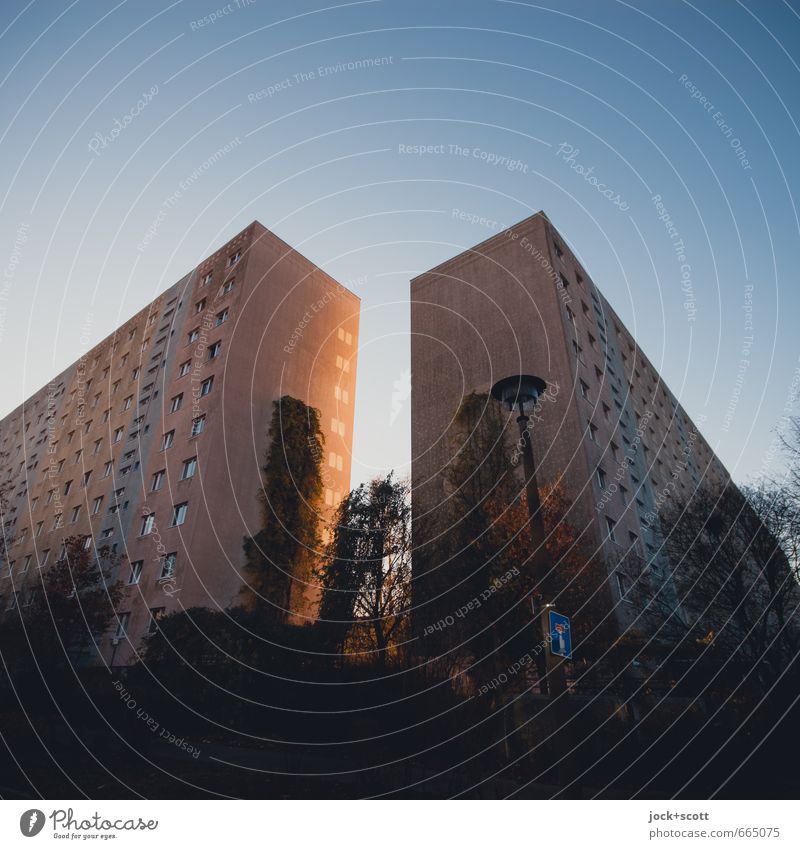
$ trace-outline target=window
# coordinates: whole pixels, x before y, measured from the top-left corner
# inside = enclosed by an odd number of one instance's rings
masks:
[[[81,460],[82,454],[82,450],[77,450],[79,451],[75,452],[74,459],[74,464],[79,464]]]
[[[629,494],[627,488],[621,485],[620,484],[619,490],[622,498],[623,504],[627,506],[629,503]]]
[[[184,461],[180,480],[187,480],[195,475],[197,467],[197,457],[193,457]]]
[[[219,326],[227,320],[230,311],[226,308],[217,314],[215,320],[215,326]]]
[[[122,412],[127,410],[131,407],[133,399],[133,396],[129,396],[124,399],[124,400],[122,408]]]
[[[92,420],[89,421],[84,424],[84,434],[88,434],[90,432],[92,424]]]
[[[188,509],[188,503],[185,502],[174,506],[171,526],[177,526],[182,525],[185,521]]]
[[[180,377],[184,376],[190,372],[191,366],[191,360],[187,360],[179,366],[179,372],[178,376]]]
[[[83,546],[84,550],[89,550],[92,546],[93,540],[91,535],[87,535],[84,539]]]
[[[195,304],[195,313],[202,313],[206,306],[206,299],[204,298],[200,300]]]
[[[41,532],[42,532],[44,524],[45,523],[41,521],[36,524],[35,536],[37,537],[40,536]]]
[[[199,328],[196,328],[189,332],[188,337],[188,344],[195,342],[199,337]]]
[[[120,385],[121,381],[117,380],[112,384],[111,393],[112,395],[117,393],[118,390]]]
[[[606,490],[607,478],[605,471],[601,468],[598,467],[596,471],[596,477],[598,485],[601,490]]]
[[[165,614],[165,607],[159,607],[149,609],[150,619],[147,631],[148,636],[158,632],[158,622]]]
[[[589,422],[588,425],[588,434],[589,438],[592,442],[597,443],[597,435],[598,429],[593,423]]]
[[[40,568],[44,567],[47,563],[49,558],[50,553],[50,549],[46,549],[42,551],[39,564]]]
[[[205,425],[205,416],[200,416],[193,420],[191,429],[190,433],[190,437],[194,437],[198,435],[203,432]]]
[[[606,522],[608,537],[611,541],[616,542],[616,537],[615,533],[616,523],[614,520],[609,517],[606,517]]]
[[[149,535],[152,531],[155,523],[155,514],[150,512],[143,520],[141,528],[141,536]]]
[[[111,475],[113,470],[113,461],[110,461],[105,464],[103,476],[105,478]]]
[[[96,516],[100,512],[103,500],[103,496],[99,496],[94,499],[91,514]]]
[[[617,585],[618,591],[620,598],[626,601],[630,600],[626,598],[628,591],[628,585],[627,578],[623,575],[617,571],[616,575]]]
[[[68,496],[71,490],[73,481],[68,481],[65,485],[63,491],[63,496]]]
[[[165,470],[160,470],[153,474],[152,478],[151,487],[151,491],[157,491],[162,488],[165,475]]]
[[[97,440],[94,443],[93,451],[93,455],[97,455],[100,451],[102,446],[102,438]]]
[[[222,290],[222,294],[229,294],[235,286],[235,280],[231,279],[224,284]]]
[[[619,448],[617,444],[612,441],[611,440],[610,445],[611,453],[614,460],[619,460]]]
[[[345,373],[349,373],[350,369],[350,362],[346,359],[339,355],[337,355],[336,360],[336,367],[340,369]]]
[[[171,399],[170,412],[172,413],[177,412],[181,407],[182,403],[183,393],[175,396]]]
[[[124,612],[119,615],[117,627],[115,632],[115,636],[117,639],[121,639],[125,637],[127,633],[127,630],[130,618],[130,612]]]
[[[169,449],[172,445],[174,441],[174,435],[175,431],[171,429],[171,431],[164,433],[162,437],[161,450],[165,450]]]
[[[22,567],[21,571],[22,573],[27,572],[30,566],[32,559],[32,555],[29,554],[25,556]]]
[[[591,400],[588,393],[589,391],[589,386],[583,380],[579,380],[579,385],[581,397],[587,400]]]
[[[202,382],[200,389],[200,396],[202,397],[208,395],[212,388],[214,379],[213,375]]]
[[[73,509],[71,517],[71,524],[77,522],[80,514],[81,505],[76,505]]]
[[[343,457],[334,452],[329,452],[329,466],[338,470],[338,471],[342,471],[343,467]]]
[[[82,484],[83,488],[87,488],[89,484],[92,475],[92,471],[90,470],[84,474]]]
[[[165,555],[162,564],[162,568],[159,580],[170,579],[174,576],[177,559],[177,552],[173,552]]]
[[[207,360],[212,360],[216,358],[220,354],[221,350],[221,341],[217,341],[211,345],[208,350]]]
[[[131,571],[128,580],[128,585],[139,584],[143,568],[143,560],[132,562],[131,567]]]
[[[228,268],[234,265],[238,262],[241,257],[241,253],[238,249],[229,257],[228,262]]]
[[[563,256],[563,251],[559,244],[556,242],[554,242],[554,249],[557,256],[557,257],[562,258]]]
[[[107,539],[114,535],[114,527],[110,527],[102,530],[101,537],[103,539]]]
[[[204,277],[202,281],[202,286],[206,286],[211,284],[213,279],[213,274],[211,273],[207,273]]]
[[[116,443],[121,442],[124,431],[124,427],[120,427],[115,430],[113,436],[113,442]]]

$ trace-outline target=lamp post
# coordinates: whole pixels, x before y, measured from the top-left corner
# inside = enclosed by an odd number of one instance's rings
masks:
[[[491,390],[492,397],[506,405],[509,412],[518,409],[517,421],[524,467],[526,491],[533,550],[531,561],[535,580],[541,585],[540,596],[543,600],[549,598],[548,587],[549,560],[547,556],[544,529],[531,436],[530,418],[525,408],[534,406],[546,389],[546,381],[536,376],[523,374],[506,377],[495,383]],[[534,617],[539,619],[544,649],[543,655],[537,654],[538,668],[542,690],[552,696],[558,696],[566,691],[566,681],[562,657],[552,655],[548,621],[551,604],[544,602],[538,606],[532,598]]]

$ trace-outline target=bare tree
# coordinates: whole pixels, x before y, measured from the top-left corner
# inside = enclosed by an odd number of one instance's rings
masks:
[[[353,490],[341,503],[327,558],[320,571],[323,596],[320,611],[319,627],[333,646],[360,651],[374,652],[378,662],[384,664],[405,628],[409,615],[411,571],[411,527],[409,484],[405,481],[396,481],[391,473],[384,478],[378,478]]]
[[[763,486],[744,495],[732,483],[719,490],[701,486],[686,503],[675,505],[662,519],[666,548],[673,566],[679,605],[663,605],[663,610],[679,640],[711,659],[719,675],[740,681],[747,679],[763,693],[780,677],[800,649],[800,625],[798,618],[800,599],[796,567],[787,556],[787,548],[796,552],[797,530],[792,503],[786,492]]]

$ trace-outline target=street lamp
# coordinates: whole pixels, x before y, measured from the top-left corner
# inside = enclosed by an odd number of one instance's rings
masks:
[[[506,377],[495,383],[491,390],[492,397],[504,404],[510,412],[517,408],[519,413],[517,419],[519,429],[533,550],[532,561],[534,577],[540,584],[542,597],[547,598],[546,587],[548,583],[549,563],[546,550],[545,533],[537,482],[531,435],[530,418],[525,408],[534,407],[539,398],[546,390],[546,381],[536,376],[524,374]],[[543,603],[538,611],[532,599],[534,615],[539,617],[544,647],[544,663],[539,666],[540,679],[543,683],[543,690],[553,697],[566,691],[566,682],[562,658],[552,655],[548,619],[552,604]]]

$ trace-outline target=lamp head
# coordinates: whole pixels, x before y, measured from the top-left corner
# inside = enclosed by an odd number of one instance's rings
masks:
[[[545,392],[547,386],[544,380],[536,376],[530,375],[514,375],[502,379],[494,384],[491,390],[492,397],[505,404],[510,412],[520,404],[524,407],[529,404],[535,404],[540,395]]]

